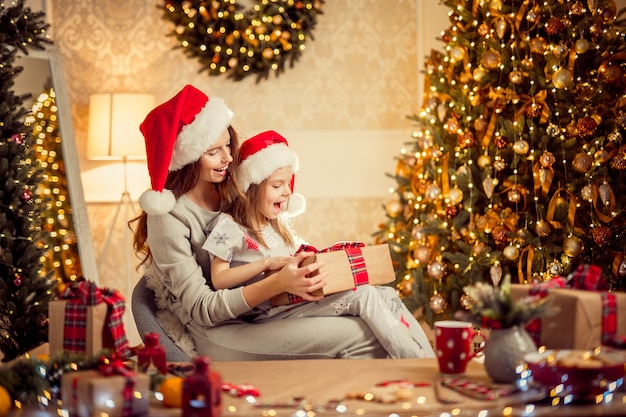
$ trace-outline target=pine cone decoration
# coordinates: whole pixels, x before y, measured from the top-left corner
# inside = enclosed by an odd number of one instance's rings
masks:
[[[599,226],[601,227],[596,227],[591,230],[591,234],[595,243],[601,247],[605,246],[609,241],[611,237],[611,229],[604,226]]]
[[[492,231],[492,235],[495,241],[498,245],[504,245],[508,243],[509,239],[507,235],[508,231],[508,230],[505,226],[501,225],[495,227]]]
[[[598,126],[597,122],[591,117],[583,117],[577,121],[576,127],[581,137],[591,136],[596,130]]]
[[[548,35],[553,35],[559,32],[565,30],[566,26],[563,21],[560,20],[562,19],[554,18],[554,17],[549,19],[546,25],[546,31]]]
[[[535,118],[541,115],[543,110],[543,105],[539,103],[533,103],[530,105],[526,106],[525,110],[525,114],[527,118]]]
[[[499,136],[494,139],[494,143],[495,145],[498,149],[502,149],[506,147],[507,146],[509,142],[507,138],[502,136]]]
[[[610,164],[611,168],[618,170],[626,170],[626,147],[622,147],[617,155],[612,159]]]
[[[446,209],[446,214],[448,218],[453,218],[458,214],[458,210],[456,206],[447,206]]]
[[[466,131],[458,135],[457,142],[462,149],[465,149],[471,147],[475,145],[475,138],[473,133],[471,132]]]

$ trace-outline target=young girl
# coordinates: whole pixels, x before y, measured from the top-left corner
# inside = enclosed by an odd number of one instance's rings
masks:
[[[239,158],[238,177],[239,185],[248,199],[235,199],[230,214],[222,213],[215,220],[211,231],[203,247],[208,251],[211,258],[211,273],[212,285],[217,289],[233,288],[242,285],[248,285],[263,279],[273,271],[281,269],[295,252],[301,242],[291,232],[287,225],[286,219],[304,211],[304,199],[298,194],[293,193],[295,173],[300,165],[296,154],[290,149],[286,140],[276,132],[268,131],[253,137],[242,143]],[[357,316],[364,320],[391,358],[405,358],[434,357],[434,353],[422,328],[401,301],[393,288],[386,286],[361,285],[352,290],[320,297],[316,301],[273,307],[266,300],[240,317],[255,323],[298,317]]]

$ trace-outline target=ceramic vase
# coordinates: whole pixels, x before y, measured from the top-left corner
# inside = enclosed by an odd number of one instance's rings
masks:
[[[510,328],[491,330],[490,334],[484,349],[484,365],[486,372],[495,383],[510,383],[516,381],[518,377],[517,368],[524,363],[524,356],[528,353],[537,352],[537,346],[524,327],[519,326],[515,326]]]

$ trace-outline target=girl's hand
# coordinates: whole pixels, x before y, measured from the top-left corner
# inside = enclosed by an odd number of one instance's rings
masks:
[[[288,256],[284,256],[286,257],[272,257],[268,258],[268,271],[274,271],[282,269],[289,261],[292,258]]]

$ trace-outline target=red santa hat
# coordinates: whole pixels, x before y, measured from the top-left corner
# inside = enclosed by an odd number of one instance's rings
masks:
[[[295,173],[299,168],[299,160],[297,156],[289,146],[286,139],[274,131],[266,131],[252,137],[243,142],[239,150],[238,183],[244,193],[248,190],[251,184],[259,184],[269,177],[275,171],[280,168],[291,166],[294,172],[290,183],[291,195],[288,202],[286,214],[290,216],[297,216],[305,211],[306,201],[302,195],[294,192]]]
[[[153,109],[141,124],[140,129],[145,139],[148,170],[151,181],[151,189],[144,192],[139,199],[140,206],[147,214],[163,214],[171,211],[176,201],[174,194],[169,190],[164,188],[168,173],[179,169],[198,160],[206,150],[216,143],[221,134],[229,127],[233,114],[221,98],[215,97],[210,98],[205,94],[191,85],[187,85],[169,100]]]

